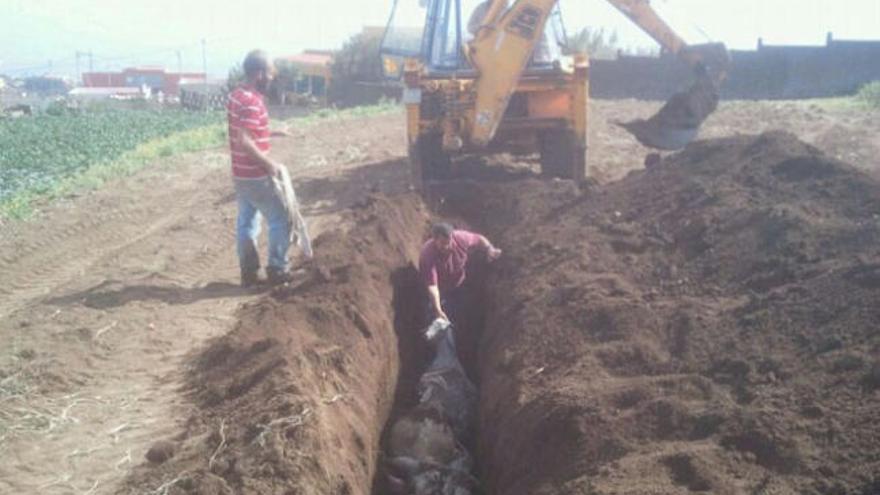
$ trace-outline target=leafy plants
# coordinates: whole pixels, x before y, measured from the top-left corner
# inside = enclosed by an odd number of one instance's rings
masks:
[[[863,103],[875,109],[880,109],[880,81],[874,81],[861,87],[856,96],[857,99]]]
[[[147,146],[153,158],[169,156],[180,151],[187,151],[221,144],[223,139],[222,114],[188,112],[176,110],[125,110],[117,109],[92,112],[61,112],[14,119],[0,119],[0,216],[22,216],[33,198],[50,196],[71,185],[74,178],[103,169],[135,156]],[[206,134],[192,133],[201,128],[214,128]],[[171,139],[184,131],[192,134],[184,138]]]

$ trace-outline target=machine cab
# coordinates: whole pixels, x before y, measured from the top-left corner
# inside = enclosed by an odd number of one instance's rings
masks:
[[[381,47],[383,66],[386,77],[396,80],[401,76],[403,61],[409,57],[421,60],[429,74],[455,74],[464,75],[472,70],[465,54],[466,44],[473,39],[491,2],[497,1],[513,3],[509,0],[395,0],[392,12]],[[565,33],[558,3],[549,18],[545,27],[543,41],[537,43],[528,70],[551,69],[558,66],[565,40]]]

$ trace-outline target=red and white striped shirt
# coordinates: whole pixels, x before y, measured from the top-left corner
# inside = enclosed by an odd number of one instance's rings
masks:
[[[266,172],[258,162],[247,154],[241,141],[234,138],[240,132],[248,132],[260,150],[267,153],[270,148],[270,134],[268,113],[261,94],[253,88],[248,86],[240,86],[229,94],[227,105],[227,109],[232,167],[233,176],[237,178],[259,178],[267,176]]]

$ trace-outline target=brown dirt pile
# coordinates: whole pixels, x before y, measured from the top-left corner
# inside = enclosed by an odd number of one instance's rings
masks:
[[[565,183],[530,180],[494,185],[459,185],[446,192],[446,201],[498,238],[506,253],[490,282],[494,296],[481,347],[481,451],[484,480],[492,494],[673,494],[677,493],[872,494],[880,492],[880,337],[877,330],[880,319],[880,184],[783,132],[699,142],[651,169],[637,172],[604,188],[579,193]]]
[[[315,240],[316,269],[291,287],[282,289],[242,309],[237,328],[194,357],[189,387],[195,408],[186,430],[171,441],[171,458],[158,465],[139,467],[122,493],[143,493],[162,488],[155,493],[179,494],[188,493],[219,494],[258,493],[297,494],[368,494],[373,479],[382,428],[388,416],[397,384],[398,346],[394,330],[395,298],[408,297],[397,293],[392,275],[397,271],[410,273],[426,226],[426,213],[416,195],[397,196],[394,203],[379,195],[354,208],[351,219],[356,226],[349,232],[333,231]]]

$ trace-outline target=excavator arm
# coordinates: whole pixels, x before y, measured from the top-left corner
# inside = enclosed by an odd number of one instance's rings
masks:
[[[722,43],[713,43],[689,46],[657,13],[650,5],[650,0],[607,0],[654,39],[663,49],[685,61],[694,69],[696,81],[685,91],[673,95],[657,113],[648,119],[637,119],[627,122],[616,123],[631,133],[639,142],[648,147],[664,150],[678,150],[685,146],[697,136],[699,128],[708,116],[716,110],[719,100],[718,88],[726,77],[730,62],[728,51]]]
[[[672,53],[677,54],[688,45],[678,36],[656,12],[650,5],[650,0],[609,0],[607,1],[624,14],[657,42],[662,47]]]
[[[651,6],[650,0],[606,0],[638,26],[660,45],[663,49],[681,58],[699,71],[705,70],[716,84],[720,84],[726,76],[730,61],[726,47],[721,43],[715,43],[696,45],[688,45],[657,13]]]
[[[471,135],[471,143],[479,147],[485,147],[494,136],[513,93],[536,45],[542,37],[545,24],[557,0],[518,0],[507,10],[507,0],[491,0],[483,20],[474,38],[468,45],[468,58],[479,73],[476,83],[476,95],[474,125]]]
[[[477,71],[474,128],[471,135],[472,144],[479,147],[487,145],[495,135],[509,101],[537,44],[542,39],[545,22],[558,0],[517,0],[507,9],[508,0],[490,0],[482,22],[474,38],[468,45],[468,57]],[[680,149],[694,138],[700,125],[717,107],[718,99],[717,88],[726,75],[729,59],[727,51],[723,44],[713,44],[690,46],[662,20],[650,4],[650,0],[607,0],[652,37],[667,51],[677,55],[694,67],[698,75],[696,83],[685,92],[674,95],[658,114],[648,119],[619,124],[630,132],[644,145],[660,149]]]

